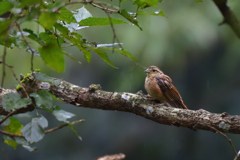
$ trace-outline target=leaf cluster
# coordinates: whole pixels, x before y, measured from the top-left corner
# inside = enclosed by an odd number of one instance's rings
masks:
[[[15,47],[22,49],[31,54],[31,69],[32,73],[26,74],[24,78],[20,81],[16,78],[19,83],[16,88],[18,93],[9,93],[2,98],[2,106],[10,114],[6,117],[2,116],[0,118],[3,129],[0,132],[4,134],[3,138],[5,143],[15,148],[19,145],[31,151],[37,150],[31,145],[44,138],[44,135],[55,130],[45,131],[48,126],[48,120],[42,115],[38,114],[37,110],[43,110],[52,114],[57,120],[67,124],[74,133],[81,139],[69,121],[75,114],[63,110],[58,106],[52,104],[54,100],[62,101],[49,93],[47,87],[52,84],[56,84],[60,83],[39,72],[34,71],[33,62],[33,58],[37,56],[42,58],[43,62],[57,72],[64,72],[65,66],[65,58],[66,56],[77,62],[80,61],[70,54],[66,52],[65,48],[70,47],[77,47],[84,56],[87,62],[91,63],[92,54],[96,54],[109,65],[116,68],[109,58],[107,52],[110,51],[115,51],[135,62],[137,61],[135,57],[123,47],[117,38],[114,28],[115,25],[132,24],[142,30],[136,18],[140,15],[149,15],[162,16],[166,17],[163,11],[159,10],[153,13],[145,12],[141,10],[150,7],[157,7],[160,0],[132,0],[132,5],[136,8],[136,12],[132,13],[121,7],[125,0],[119,0],[119,6],[115,6],[109,3],[101,1],[83,0],[85,1],[70,1],[60,0],[56,1],[44,0],[5,0],[0,2],[0,45],[4,45],[4,51],[2,60],[0,63],[11,68],[11,66],[6,64],[5,59],[7,52],[6,48],[11,49]],[[110,26],[114,35],[112,44],[99,44],[89,41],[78,32],[87,27],[96,27],[98,26]],[[9,117],[19,109],[28,107],[34,105],[36,113],[26,125],[22,124],[17,117]],[[34,79],[44,82],[43,90],[39,90],[33,93],[26,93],[23,98],[21,91],[26,91],[23,84],[28,82],[34,73]],[[90,5],[106,13],[107,17],[95,17],[83,6]],[[35,23],[40,26],[41,31],[32,29],[31,26],[24,28],[21,26],[27,22]],[[67,7],[76,4],[83,4],[79,9],[72,10]],[[122,18],[113,18],[110,14],[118,14]],[[3,69],[3,73],[2,86],[5,73],[5,69]]]

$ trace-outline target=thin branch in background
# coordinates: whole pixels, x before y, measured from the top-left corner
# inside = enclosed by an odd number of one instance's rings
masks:
[[[235,160],[237,160],[240,156],[240,149],[234,159]]]
[[[7,36],[5,40],[4,52],[3,55],[2,61],[4,64],[6,60],[6,56],[7,52],[6,50],[7,48],[7,43],[9,38],[8,34],[9,36],[10,28],[12,28],[12,26],[15,22],[15,19],[9,26],[7,30],[7,35],[6,33]],[[5,65],[3,65],[2,70],[2,74],[1,87],[3,88],[5,76],[6,74],[6,70]]]
[[[111,4],[105,2],[97,1],[89,0],[91,1],[84,0],[83,1],[71,2],[67,3],[63,6],[59,7],[58,10],[65,6],[75,4],[81,3],[90,4],[93,6],[105,11],[109,13],[119,13],[120,8]],[[102,5],[116,9],[117,10],[110,9],[103,7],[102,6]]]
[[[24,136],[23,135],[10,133],[3,130],[0,130],[0,134],[1,133],[8,136],[13,137],[19,137],[24,138]]]
[[[0,145],[0,149],[3,154],[4,158],[4,160],[8,160],[7,155],[7,154],[4,148]]]
[[[34,72],[33,67],[33,63],[34,53],[33,49],[32,49],[27,41],[24,36],[22,31],[20,27],[20,25],[16,20],[16,25],[18,29],[21,34],[22,37],[24,41],[28,47],[28,48],[31,52],[32,53],[31,56],[31,72]]]
[[[236,155],[238,155],[237,151],[236,151],[235,147],[234,147],[232,142],[231,139],[228,138],[226,134],[223,133],[215,128],[211,126],[208,127],[212,128],[215,132],[216,130],[216,133],[218,133],[227,139],[233,150]]]
[[[227,0],[213,0],[213,1],[218,8],[222,14],[224,18],[222,22],[221,21],[220,25],[225,24],[229,24],[233,31],[234,31],[238,38],[240,38],[240,22],[233,12],[232,11],[227,5]]]
[[[5,76],[6,74],[6,69],[4,64],[2,67],[2,74],[1,87],[3,88]],[[5,42],[4,51],[2,61],[5,62],[6,58],[6,53],[7,55],[6,48],[6,43],[8,42]]]
[[[0,130],[0,134],[1,133],[8,136],[13,137],[18,137],[25,138],[23,135],[10,133],[3,130]],[[61,125],[57,127],[50,129],[44,132],[46,134],[62,128],[68,126],[68,123]],[[78,123],[86,121],[83,119],[79,119],[81,120],[74,121],[70,123],[69,124],[73,125]]]
[[[58,36],[56,36],[57,34],[57,29],[55,27],[55,33],[54,33],[57,39],[57,43],[59,47],[61,47],[58,39]]]
[[[116,34],[116,32],[112,21],[111,17],[109,13],[105,11],[105,12],[107,15],[109,19],[111,28],[113,33],[113,45],[115,42],[115,38],[119,46],[123,51],[124,53],[124,49],[119,40]],[[141,65],[137,62],[135,62],[133,61],[134,64],[144,69],[145,69],[147,68]],[[114,52],[114,45],[113,48],[112,52]]]
[[[8,115],[3,118],[0,122],[1,125],[5,120],[6,120],[17,111],[12,111],[14,112],[9,112]]]
[[[117,154],[111,155],[106,155],[102,157],[97,158],[96,160],[121,160],[125,159],[126,155],[125,157],[125,154],[121,153]]]
[[[113,34],[113,43],[112,41],[113,45],[115,42],[115,38],[120,48],[123,49],[123,47],[120,42],[116,34],[115,29],[113,25],[113,23],[111,17],[108,12],[105,11],[105,12],[107,15],[110,22],[110,24]],[[113,48],[112,52],[114,52],[114,45]]]
[[[2,61],[0,61],[0,63],[3,63],[3,65],[7,66],[11,71],[13,75],[18,82],[20,84],[24,91],[27,97],[29,97],[29,96],[26,90],[23,86],[19,79],[17,77],[15,73],[12,68],[13,68],[13,67],[9,65]]]
[[[45,134],[49,133],[62,128],[68,126],[68,123],[61,125],[57,127],[50,129],[46,131],[45,130]],[[83,119],[79,119],[81,120],[74,121],[70,123],[72,125],[82,122],[86,121]]]

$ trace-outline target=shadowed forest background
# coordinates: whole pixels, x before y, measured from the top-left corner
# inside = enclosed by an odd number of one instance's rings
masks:
[[[142,89],[145,94],[144,85],[145,76],[144,69],[151,65],[156,65],[166,74],[170,76],[188,108],[194,110],[203,109],[215,113],[227,112],[232,115],[240,115],[239,99],[240,95],[240,41],[228,25],[217,26],[223,19],[218,9],[211,0],[200,3],[193,1],[179,1],[169,0],[161,3],[159,8],[152,9],[152,11],[163,10],[167,17],[155,16],[138,16],[138,21],[143,31],[132,25],[114,25],[117,36],[125,49],[138,59],[138,63],[145,68],[140,67],[127,58],[122,56],[118,53],[109,51],[109,59],[119,69],[114,69],[99,58],[96,54],[92,54],[92,62],[88,63],[78,49],[74,47],[69,48],[65,51],[80,60],[80,64],[66,57],[66,68],[64,73],[58,74],[43,63],[40,57],[34,58],[34,68],[39,68],[49,76],[61,78],[69,82],[86,88],[91,84],[101,84],[103,90],[110,91],[135,93]],[[222,160],[234,158],[234,153],[227,140],[220,135],[205,131],[194,131],[190,129],[162,125],[130,113],[99,110],[60,104],[62,108],[77,115],[72,119],[86,119],[84,123],[77,124],[75,128],[83,140],[79,140],[69,128],[65,128],[45,136],[43,140],[36,144],[38,151],[30,152],[20,147],[15,150],[0,141],[0,147],[5,150],[9,160],[18,160],[33,159],[37,160],[48,159],[56,159],[60,160],[71,159],[90,160],[108,154],[124,153],[127,160],[134,160],[181,159],[188,160],[217,159]],[[29,60],[31,55],[17,49],[8,50],[6,62],[13,65],[17,75],[28,73],[30,66]],[[98,43],[112,43],[113,37],[111,26],[105,27],[90,27],[78,31],[90,41]],[[17,83],[8,68],[4,88],[14,88]],[[240,18],[240,1],[229,0],[228,4],[238,18]],[[86,9],[95,17],[106,17],[106,13],[86,4]],[[232,141],[236,149],[240,150],[240,135],[227,134]],[[49,128],[59,124],[53,116],[43,111],[44,116],[49,119]],[[78,9],[84,5],[78,4],[70,7],[71,10]],[[30,25],[37,30],[37,23],[25,23],[26,27]],[[131,2],[123,2],[122,7],[131,10],[128,6]],[[4,152],[0,151],[1,160]],[[118,15],[111,15],[117,18]],[[0,51],[4,49],[0,46]],[[27,120],[23,117],[22,121]]]

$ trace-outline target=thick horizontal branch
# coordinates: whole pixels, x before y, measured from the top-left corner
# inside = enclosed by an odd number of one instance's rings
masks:
[[[53,79],[54,82],[58,81],[58,84],[48,84],[48,82],[34,81],[34,83],[28,80],[28,83],[24,84],[28,93],[33,92],[39,89],[43,89],[47,90],[57,97],[61,98],[65,103],[73,104],[78,107],[97,108],[95,109],[112,110],[130,112],[135,114],[146,118],[161,124],[190,128],[196,130],[206,130],[214,132],[218,131],[223,132],[238,134],[240,134],[240,116],[233,116],[226,113],[218,114],[209,112],[201,109],[196,111],[192,110],[188,110],[163,106],[161,107],[157,107],[155,102],[151,102],[146,100],[146,96],[140,92],[136,94],[129,93],[123,92],[109,92],[100,90],[100,85],[92,85],[88,88],[84,88],[79,86],[74,85],[65,81],[57,79]],[[4,90],[0,94],[0,102],[2,96],[10,92],[17,92],[12,90]],[[30,111],[34,108],[31,105],[27,108],[21,109],[18,111],[23,112]],[[4,111],[2,106],[0,106],[0,114],[5,115],[9,112]]]
[[[221,21],[220,25],[221,24],[225,24],[225,23],[230,25],[230,26],[238,37],[239,39],[240,37],[240,23],[236,16],[235,15],[230,9],[227,5],[227,0],[213,0],[213,1],[218,8],[222,14],[224,18],[222,23]]]

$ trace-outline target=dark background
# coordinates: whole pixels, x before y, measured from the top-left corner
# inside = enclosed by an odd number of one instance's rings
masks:
[[[167,18],[159,16],[142,16],[137,19],[143,31],[132,25],[123,25],[115,26],[116,32],[125,49],[135,56],[142,67],[137,66],[129,59],[116,52],[109,52],[109,58],[118,69],[110,67],[94,53],[90,64],[86,62],[82,53],[75,47],[69,48],[65,50],[81,61],[81,65],[66,57],[66,71],[61,74],[55,72],[45,65],[39,56],[34,59],[34,66],[50,76],[61,78],[74,84],[87,87],[91,84],[101,84],[103,90],[110,91],[135,93],[142,89],[145,94],[144,85],[145,76],[144,69],[151,65],[156,65],[172,78],[174,84],[180,92],[187,107],[193,110],[204,109],[216,113],[226,112],[233,115],[239,115],[240,81],[239,71],[240,67],[240,41],[228,25],[217,26],[222,20],[222,16],[212,1],[204,1],[200,4],[193,1],[178,1],[171,0],[162,2],[158,8],[147,11],[157,11],[160,7],[165,13]],[[188,160],[217,159],[222,160],[233,159],[235,155],[227,140],[221,135],[206,131],[195,131],[185,128],[162,125],[130,113],[83,108],[64,104],[58,104],[64,109],[75,114],[74,120],[83,119],[87,121],[74,126],[83,140],[79,140],[71,130],[67,127],[46,135],[43,140],[34,145],[39,149],[35,152],[30,152],[20,147],[15,150],[0,141],[1,148],[5,150],[9,160],[21,160],[32,159],[36,160],[49,159],[65,160],[70,159],[91,160],[107,154],[126,153],[126,160],[136,160],[181,159]],[[17,74],[30,72],[30,55],[18,49],[8,50],[7,63],[13,65]],[[112,43],[112,35],[111,26],[105,27],[93,27],[83,29],[78,32],[91,41],[102,43]],[[17,83],[8,69],[5,88],[13,88]],[[240,19],[240,2],[231,0],[228,4]],[[49,128],[60,125],[50,113],[41,112],[49,121]],[[87,5],[86,7],[95,17],[106,16],[104,12]],[[236,149],[240,148],[240,135],[226,134],[231,138]],[[136,8],[128,9],[132,2],[123,2],[122,7],[134,12]],[[37,23],[24,23],[23,28],[31,26],[37,30]],[[75,5],[69,8],[73,10],[81,7],[81,5]],[[30,118],[22,118],[22,122],[28,122]],[[3,152],[0,152],[0,159],[4,159]],[[4,50],[1,45],[0,50]]]

